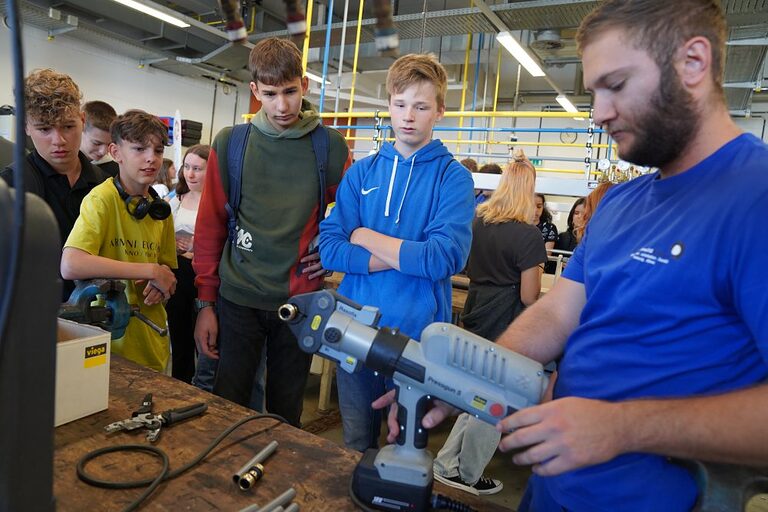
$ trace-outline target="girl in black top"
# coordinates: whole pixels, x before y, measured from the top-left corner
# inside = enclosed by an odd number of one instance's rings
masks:
[[[582,197],[575,201],[570,211],[567,221],[568,229],[564,232],[560,234],[554,248],[560,250],[573,252],[578,243],[575,231],[576,226],[581,224],[581,220],[584,209],[586,198]]]

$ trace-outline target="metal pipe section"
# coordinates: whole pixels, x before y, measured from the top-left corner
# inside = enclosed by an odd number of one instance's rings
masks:
[[[343,66],[346,36],[348,14],[349,0],[345,0],[344,10],[341,35],[339,59],[339,63],[337,77],[336,94],[334,112],[339,112],[339,105],[341,89],[341,85],[343,72]],[[334,119],[338,119],[335,116]]]
[[[333,13],[334,0],[330,0],[327,10],[326,19],[326,35],[323,62],[323,66],[319,107],[319,112],[323,112],[324,108],[324,102],[326,85],[328,70],[328,66],[330,50],[331,28]]]
[[[353,59],[352,80],[348,110],[349,114],[347,124],[352,124],[352,118],[358,116],[354,116],[352,110],[353,110],[357,72],[357,68],[359,52],[362,25],[363,11],[365,0],[360,0],[356,36],[354,55]],[[350,130],[347,130],[346,136],[350,137]],[[377,117],[377,115],[375,114],[367,117]]]
[[[248,490],[264,475],[264,469],[262,463],[270,456],[274,453],[278,446],[277,441],[272,441],[236,472],[233,476],[233,481],[238,484],[240,490]]]
[[[311,30],[312,19],[313,9],[313,0],[308,0],[306,10],[306,30],[304,36],[302,54],[302,72],[306,73],[308,61],[308,56],[310,44]]]
[[[478,40],[478,46],[476,56],[476,61],[473,91],[472,106],[471,111],[477,111],[477,97],[479,82],[480,68],[481,54],[484,41],[484,34],[480,33]],[[469,150],[472,151],[472,145],[471,143],[473,139],[471,130],[469,138],[470,142],[469,146]],[[474,128],[474,116],[470,120],[470,128]]]
[[[469,60],[472,43],[472,33],[469,33],[467,37],[467,47],[465,52],[465,56],[463,72],[460,111],[465,112],[466,88],[467,90],[468,74]],[[459,127],[463,127],[464,120],[464,116],[459,116]],[[461,134],[459,134],[459,144],[457,144],[456,151],[460,151],[460,144]]]
[[[263,507],[258,509],[257,508],[258,512],[273,512],[279,507],[286,504],[293,499],[296,495],[295,488],[291,487],[276,498],[267,504]]]

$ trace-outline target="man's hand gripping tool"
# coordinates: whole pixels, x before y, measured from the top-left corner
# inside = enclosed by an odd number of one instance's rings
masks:
[[[159,437],[161,428],[204,413],[208,407],[206,403],[197,403],[185,407],[167,410],[159,414],[152,414],[153,405],[152,394],[147,394],[144,398],[140,408],[132,413],[132,417],[127,419],[115,422],[110,424],[105,427],[105,432],[110,433],[124,430],[129,431],[145,427],[148,431],[146,437],[148,441],[155,442]]]
[[[344,371],[353,372],[362,364],[393,379],[396,388],[400,429],[396,444],[366,452],[354,472],[352,490],[362,502],[379,509],[418,512],[428,509],[432,486],[432,456],[426,450],[428,434],[421,424],[431,399],[440,399],[492,425],[515,411],[538,403],[549,382],[541,364],[450,324],[433,322],[423,330],[420,343],[390,328],[377,326],[379,315],[377,308],[359,305],[329,290],[294,296],[278,310],[279,318],[288,323],[302,350],[335,360]]]

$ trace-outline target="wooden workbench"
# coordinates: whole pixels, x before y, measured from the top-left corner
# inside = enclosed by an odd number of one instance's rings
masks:
[[[340,447],[330,441],[270,419],[259,419],[245,424],[228,437],[200,464],[178,478],[162,484],[142,505],[145,511],[236,511],[254,503],[264,505],[292,486],[297,492],[296,501],[303,511],[343,511],[356,509],[347,494],[349,481],[360,454]],[[139,366],[113,355],[111,364],[109,409],[55,428],[54,490],[58,511],[121,510],[138,496],[144,489],[110,490],[89,486],[78,479],[75,468],[79,459],[94,449],[123,444],[147,444],[144,432],[104,434],[103,426],[130,417],[146,393],[153,393],[155,413],[201,401],[210,404],[206,414],[163,429],[156,445],[169,454],[171,471],[190,461],[227,427],[254,412],[166,376]],[[89,463],[85,468],[94,476],[111,480],[132,480],[154,476],[161,464],[151,456],[133,452],[106,455]],[[249,492],[240,491],[232,480],[232,474],[272,440],[279,442],[278,450],[265,463],[265,475]],[[507,509],[437,483],[434,489],[483,511],[501,511]]]

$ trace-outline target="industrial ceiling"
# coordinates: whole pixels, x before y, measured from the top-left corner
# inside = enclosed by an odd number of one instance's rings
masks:
[[[247,82],[250,76],[245,68],[250,46],[232,45],[226,39],[217,0],[140,0],[146,4],[173,14],[191,26],[178,28],[109,0],[21,0],[22,18],[27,24],[46,30],[51,37],[75,38],[136,61],[137,65],[155,67],[172,73],[198,78]],[[495,82],[498,46],[492,36],[498,28],[479,7],[468,7],[470,0],[393,0],[394,20],[401,42],[401,53],[431,51],[439,55],[453,80],[448,99],[449,108],[457,109],[468,34],[474,34],[469,60],[471,81],[477,69],[484,82]],[[600,2],[593,0],[485,0],[488,7],[536,55],[554,84],[574,99],[578,106],[588,106],[590,100],[581,88],[581,68],[573,39],[575,29],[586,14]],[[768,0],[722,0],[730,27],[725,79],[729,106],[735,115],[768,115],[768,94],[762,92],[763,81],[767,78],[766,51],[768,47]],[[328,78],[341,92],[348,88],[360,0],[334,0],[332,14]],[[383,75],[393,59],[379,56],[373,44],[373,30],[376,23],[370,5],[365,5],[361,26],[358,89],[362,103],[374,104],[385,97],[381,87]],[[553,89],[547,82],[523,74],[517,87],[517,64],[506,53],[501,69],[500,103],[554,103]],[[284,3],[280,0],[242,0],[251,43],[270,36],[287,37]],[[315,2],[310,41],[309,67],[317,74],[321,74],[326,34],[326,17],[328,1]],[[337,84],[336,77],[340,62],[340,42],[345,29],[345,51],[342,63],[342,82]],[[478,51],[477,41],[484,39],[484,47]],[[5,2],[1,2],[0,13],[5,14]],[[342,22],[347,7],[347,24]]]

